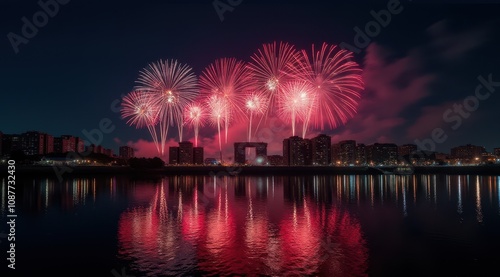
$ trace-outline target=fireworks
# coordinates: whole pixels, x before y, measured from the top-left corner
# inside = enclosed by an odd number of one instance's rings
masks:
[[[221,124],[225,122],[226,116],[230,113],[228,104],[226,99],[218,95],[213,95],[208,97],[207,104],[209,112],[209,117],[212,124],[217,126],[218,132],[218,137],[219,149],[222,154],[221,131]]]
[[[269,111],[272,111],[275,107],[275,100],[282,91],[283,85],[290,80],[290,64],[294,62],[298,53],[292,45],[282,42],[278,43],[275,42],[267,44],[263,44],[261,48],[251,57],[252,62],[248,65],[254,77],[254,81],[257,89],[268,97],[269,105]]]
[[[141,72],[137,82],[139,84],[136,89],[152,94],[156,104],[159,108],[160,114],[160,126],[161,154],[163,155],[169,127],[177,124],[179,136],[179,140],[182,141],[183,113],[184,108],[196,98],[198,93],[197,79],[189,66],[179,63],[175,60],[160,61],[150,64]]]
[[[278,103],[278,114],[282,120],[286,121],[290,120],[292,127],[292,135],[295,136],[295,125],[297,120],[301,120],[305,123],[310,110],[314,106],[312,95],[313,88],[307,83],[298,81],[294,81],[288,83],[284,85],[283,89],[283,93],[279,94]]]
[[[313,44],[311,56],[304,50],[301,51],[296,63],[290,66],[294,76],[298,80],[302,80],[310,84],[313,88],[312,94],[314,109],[313,111],[312,104],[308,109],[303,129],[303,137],[305,137],[309,122],[313,123],[314,127],[319,127],[322,131],[327,123],[331,129],[345,123],[356,114],[360,94],[364,87],[361,75],[362,71],[358,64],[352,60],[352,53],[348,51],[340,49],[336,46],[323,43],[321,49],[316,51]]]
[[[208,98],[214,95],[224,100],[226,107],[222,116],[224,119],[225,141],[227,144],[227,133],[230,123],[234,120],[241,120],[244,118],[245,94],[251,90],[252,82],[250,72],[244,63],[233,58],[224,58],[217,60],[206,68],[203,72],[200,78],[200,88],[202,95]]]
[[[192,126],[194,130],[195,138],[195,147],[198,147],[198,139],[199,127],[202,127],[204,124],[205,116],[204,109],[203,109],[201,104],[197,103],[192,103],[187,105],[184,115],[185,119],[185,123]]]
[[[139,91],[133,91],[125,96],[122,100],[121,114],[122,118],[127,120],[127,124],[136,126],[136,128],[142,128],[147,127],[152,137],[157,149],[160,150],[158,142],[155,126],[158,122],[159,109],[155,103],[154,99],[151,94],[146,93]]]
[[[254,115],[257,115],[262,114],[266,111],[268,107],[268,103],[269,103],[267,98],[263,93],[257,92],[253,92],[246,97],[245,104],[246,109],[249,114],[248,118],[249,118],[248,141],[251,141],[252,135],[252,120]]]
[[[217,59],[203,70],[198,81],[191,68],[174,60],[158,61],[150,64],[140,72],[135,90],[124,97],[122,105],[122,116],[128,124],[141,128],[148,127],[160,155],[164,154],[169,127],[175,125],[178,129],[179,141],[182,141],[184,124],[194,128],[194,145],[198,146],[199,129],[208,120],[217,128],[219,149],[222,153],[221,130],[225,131],[225,143],[228,143],[228,129],[232,123],[248,123],[248,141],[252,141],[252,133],[256,132],[263,119],[271,117],[274,113],[292,126],[292,135],[296,135],[296,125],[302,122],[302,137],[306,136],[307,131],[311,127],[323,130],[327,127],[332,129],[344,124],[355,115],[364,85],[361,75],[362,71],[358,64],[352,60],[352,53],[332,45],[324,43],[317,49],[312,45],[312,51],[297,51],[294,46],[284,42],[263,44],[250,58],[249,64],[234,58]],[[253,126],[255,119],[261,117],[256,127]]]

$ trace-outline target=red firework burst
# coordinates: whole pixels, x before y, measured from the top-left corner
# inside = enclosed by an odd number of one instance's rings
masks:
[[[269,113],[275,109],[275,102],[277,97],[281,93],[285,83],[291,80],[289,64],[294,62],[298,53],[293,45],[291,45],[285,42],[263,44],[261,48],[251,57],[252,62],[248,64],[253,75],[253,79],[257,90],[265,94],[269,101],[268,109]]]
[[[308,111],[314,106],[312,93],[313,89],[307,82],[299,81],[295,81],[284,84],[283,91],[280,95],[279,93],[278,102],[278,115],[283,121],[292,123],[292,135],[295,136],[295,125],[298,120],[305,122],[308,115]]]
[[[206,114],[205,115],[205,110],[202,106],[201,104],[194,102],[192,103],[187,105],[187,106],[184,113],[185,123],[193,127],[193,128],[195,135],[195,147],[199,146],[198,145],[198,139],[199,127],[201,127],[204,125]]]
[[[122,118],[126,120],[127,124],[136,126],[136,128],[142,128],[147,127],[158,150],[160,149],[157,135],[155,127],[159,120],[159,112],[160,110],[152,94],[140,91],[133,91],[123,97],[121,107],[121,114]]]
[[[352,59],[352,52],[341,49],[335,45],[329,45],[324,42],[319,50],[315,50],[314,45],[310,54],[306,51],[302,50],[295,63],[290,65],[290,69],[293,73],[294,79],[306,81],[313,89],[312,93],[314,108],[310,107],[304,124],[303,135],[304,137],[310,121],[314,127],[324,129],[326,125],[335,128],[345,123],[356,114],[361,92],[364,90],[364,84],[362,78],[362,70],[358,64]]]
[[[252,84],[250,72],[244,62],[231,58],[222,58],[209,65],[202,73],[200,80],[200,90],[205,99],[215,95],[216,96],[225,102],[224,114],[222,115],[225,126],[225,140],[227,143],[227,133],[230,123],[234,120],[240,120],[245,118],[244,106],[245,96],[247,92],[251,90]]]
[[[160,117],[159,121],[160,125],[161,147],[161,154],[164,154],[166,140],[167,140],[169,125],[177,124],[179,139],[182,142],[183,111],[187,104],[191,103],[197,97],[199,92],[197,79],[191,68],[187,65],[180,63],[175,60],[160,61],[150,64],[140,72],[139,79],[135,82],[139,83],[136,89],[147,92],[152,94],[160,110]]]

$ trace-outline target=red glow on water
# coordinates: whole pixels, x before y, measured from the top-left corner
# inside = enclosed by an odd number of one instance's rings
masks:
[[[148,206],[137,207],[124,212],[120,218],[118,235],[120,244],[120,257],[134,261],[134,269],[151,274],[180,274],[184,272],[201,272],[217,274],[256,274],[281,275],[287,273],[302,275],[314,275],[332,272],[342,275],[362,275],[366,272],[368,254],[359,223],[346,211],[339,210],[334,206],[325,207],[305,198],[295,203],[279,200],[276,195],[267,197],[275,198],[272,204],[256,196],[255,183],[245,184],[245,197],[236,197],[235,183],[226,178],[223,184],[213,185],[213,180],[205,179],[203,186],[191,184],[188,190],[169,189],[167,184],[159,185]],[[279,185],[273,189],[273,194],[283,193],[283,188]]]

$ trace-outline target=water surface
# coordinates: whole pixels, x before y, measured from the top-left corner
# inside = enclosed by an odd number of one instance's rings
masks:
[[[406,176],[346,175],[342,176],[209,177],[192,176],[134,179],[116,176],[67,179],[61,183],[49,178],[20,179],[17,186],[18,223],[16,232],[17,250],[16,260],[17,274],[25,276],[42,273],[76,276],[120,276],[124,272],[131,276],[199,276],[203,275],[272,276],[497,276],[500,259],[500,176],[474,176],[420,175]],[[1,217],[6,222],[6,182],[2,179]],[[4,254],[7,246],[5,239],[0,245]]]

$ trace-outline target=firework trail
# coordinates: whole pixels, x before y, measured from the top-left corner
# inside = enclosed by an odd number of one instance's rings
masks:
[[[293,45],[283,42],[278,43],[274,42],[273,43],[263,44],[261,48],[251,57],[252,62],[248,64],[253,76],[253,78],[256,83],[256,89],[265,94],[269,99],[269,111],[273,110],[276,98],[282,90],[283,86],[286,82],[291,80],[290,75],[290,63],[293,63],[297,58],[298,53]]]
[[[185,120],[185,124],[192,126],[194,130],[195,140],[195,147],[198,147],[198,141],[199,127],[205,126],[204,125],[205,117],[206,115],[204,110],[201,104],[193,102],[193,103],[188,104],[185,110],[184,116]]]
[[[210,122],[214,125],[216,125],[218,130],[218,141],[221,158],[222,162],[222,153],[221,132],[221,124],[223,124],[228,113],[230,113],[229,108],[229,104],[226,99],[221,96],[217,95],[213,95],[208,97],[207,102],[208,109]]]
[[[167,138],[169,126],[177,125],[179,136],[179,141],[182,141],[183,121],[183,112],[186,106],[193,101],[199,94],[197,79],[191,68],[187,65],[179,63],[175,60],[161,60],[150,64],[140,72],[136,89],[147,92],[153,95],[155,100],[155,104],[159,107],[160,113],[159,123],[160,127],[161,153],[163,156]]]
[[[248,142],[250,142],[252,137],[252,120],[254,115],[258,115],[262,114],[267,110],[269,102],[266,96],[261,92],[254,92],[249,94],[248,94],[246,98],[245,105],[246,109],[249,114]]]
[[[267,97],[269,102],[263,116],[259,122],[259,126],[262,121],[262,119],[267,118],[277,109],[277,99],[283,91],[284,84],[292,80],[291,76],[290,65],[294,63],[297,59],[298,52],[293,45],[291,45],[285,42],[275,42],[271,43],[263,44],[259,50],[251,56],[251,61],[248,65],[253,76],[252,78],[255,83],[256,89],[261,92]]]
[[[223,117],[224,128],[225,132],[225,142],[227,143],[228,128],[232,121],[244,119],[245,115],[244,109],[245,103],[245,94],[251,90],[252,82],[250,72],[245,63],[232,58],[222,58],[209,65],[202,73],[200,80],[200,89],[201,93],[205,98],[209,98],[214,95],[221,99],[217,101],[223,101],[225,107]]]
[[[126,120],[126,123],[130,125],[134,125],[138,128],[142,128],[147,127],[152,137],[158,152],[160,150],[159,145],[158,138],[155,125],[158,123],[159,109],[157,105],[155,105],[155,100],[151,94],[139,91],[133,91],[123,97],[121,105],[121,117]]]
[[[308,83],[299,81],[293,81],[285,84],[283,89],[283,93],[278,95],[278,116],[283,120],[287,122],[290,121],[292,126],[292,135],[295,136],[295,126],[297,121],[300,120],[305,124],[310,108],[314,106],[312,94],[313,89]]]
[[[364,88],[364,84],[361,76],[362,70],[357,63],[352,60],[352,52],[341,49],[335,45],[329,45],[324,42],[319,50],[316,51],[313,44],[310,56],[304,49],[300,52],[295,63],[290,64],[290,69],[293,73],[292,74],[296,80],[302,80],[308,83],[313,87],[312,96],[313,100],[311,105],[308,110],[303,127],[303,138],[305,136],[311,121],[314,127],[324,129],[326,124],[331,128],[335,128],[345,123],[356,114],[360,95]]]

